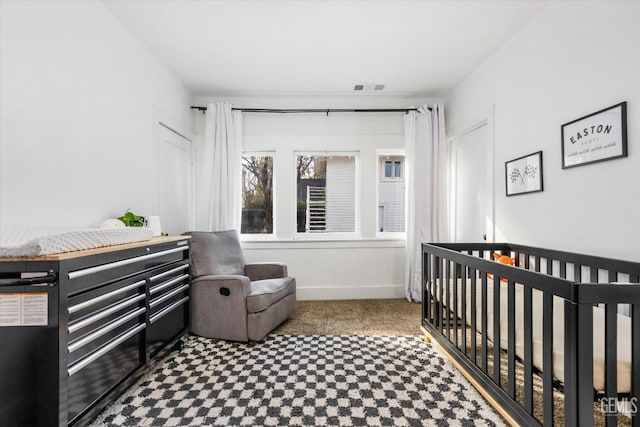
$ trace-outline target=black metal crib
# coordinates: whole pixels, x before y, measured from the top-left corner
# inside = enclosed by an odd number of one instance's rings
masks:
[[[609,427],[625,421],[640,427],[640,288],[640,263],[512,244],[492,243],[423,244],[422,326],[427,335],[435,340],[511,421],[524,425],[553,425],[560,411],[566,426],[590,426],[594,424],[594,409]],[[496,262],[493,253],[509,256],[514,262],[513,266]],[[554,393],[563,393],[563,409],[554,400]],[[620,412],[627,412],[625,420]]]

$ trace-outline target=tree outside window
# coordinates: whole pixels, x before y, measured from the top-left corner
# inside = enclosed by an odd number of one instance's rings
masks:
[[[242,158],[242,211],[241,234],[273,234],[273,156],[269,155],[253,154],[245,153]]]

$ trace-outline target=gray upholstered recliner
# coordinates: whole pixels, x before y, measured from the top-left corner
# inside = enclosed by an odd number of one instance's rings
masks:
[[[188,232],[183,234],[191,236],[191,257],[192,273],[191,296],[191,331],[195,334],[206,337],[238,341],[259,341],[295,312],[296,296],[296,283],[294,278],[287,276],[287,265],[280,263],[264,263],[246,264],[236,230],[217,232]]]

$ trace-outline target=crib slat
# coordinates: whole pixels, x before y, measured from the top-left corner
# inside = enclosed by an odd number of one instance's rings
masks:
[[[632,396],[640,396],[640,304],[631,304],[632,326],[632,356],[631,360],[632,378]],[[640,413],[636,412],[632,417],[632,427],[640,427]],[[637,275],[634,279],[637,284]]]
[[[434,267],[433,275],[434,279],[432,285],[432,289],[431,293],[433,297],[433,301],[432,324],[437,328],[438,326],[438,309],[439,305],[438,294],[438,288],[439,279],[441,274],[440,265],[440,259],[438,256],[434,256],[433,269]]]
[[[544,425],[549,426],[553,425],[553,361],[553,295],[545,291],[543,298],[543,370],[542,374],[543,380],[543,403]]]
[[[438,282],[439,284],[437,291],[438,295],[437,302],[438,300],[437,309],[437,322],[436,324],[440,332],[443,333],[443,288],[445,280],[445,273],[444,268],[445,258],[438,258],[439,280]]]
[[[500,336],[500,291],[501,283],[499,275],[494,275],[493,280],[493,311],[494,315],[493,330],[493,380],[499,387],[501,383],[500,372],[501,368],[500,367],[501,362],[500,357],[500,345],[501,341]]]
[[[593,308],[591,304],[574,304],[569,301],[565,301],[565,348],[564,353],[565,371],[565,419],[566,425],[576,425],[588,427],[593,426],[593,357],[584,357],[584,355],[593,355]]]
[[[533,379],[532,360],[533,356],[532,333],[532,288],[526,285],[524,288],[524,356],[523,360],[524,366],[524,408],[529,414],[533,414]]]
[[[605,305],[605,395],[608,397],[617,397],[617,304],[609,303]],[[607,427],[617,426],[617,417],[612,415],[605,417]],[[609,269],[608,280],[609,283],[617,281],[617,272]]]
[[[460,269],[461,265],[455,262],[454,273],[455,277],[453,283],[453,323],[454,341],[454,345],[459,349],[458,342],[458,283],[458,279],[461,274]]]
[[[450,315],[451,307],[450,302],[450,298],[451,275],[451,261],[447,259],[446,264],[446,276],[444,294],[444,303],[443,307],[445,311],[445,317],[446,337],[451,341],[450,332]]]
[[[487,355],[488,339],[488,325],[487,306],[488,308],[487,299],[488,299],[487,292],[487,272],[481,272],[481,281],[482,285],[481,292],[481,307],[482,305],[481,318],[482,337],[481,342],[481,359],[482,369],[485,374],[487,374],[488,369],[488,359]]]
[[[578,412],[579,410],[577,401],[578,383],[578,371],[577,367],[578,355],[577,340],[578,336],[577,317],[577,307],[569,301],[565,299],[564,306],[564,323],[565,331],[564,354],[564,370],[565,424],[568,426],[575,426],[578,422]]]
[[[467,324],[466,308],[467,302],[467,273],[468,269],[464,264],[462,267],[461,283],[462,285],[461,289],[462,295],[461,300],[462,304],[461,308],[462,312],[462,331],[461,335],[462,343],[462,350],[464,355],[468,356],[467,345],[467,332],[466,334]]]
[[[605,305],[605,393],[608,398],[615,398],[617,395],[617,304],[610,303]],[[613,416],[606,416],[606,426],[616,426],[617,422],[617,417]]]
[[[516,395],[515,368],[515,289],[515,283],[513,280],[509,280],[508,285],[508,348],[507,352],[508,362],[508,393],[514,400]]]
[[[476,296],[477,288],[477,273],[475,269],[470,269],[471,279],[471,322],[471,359],[474,365],[477,365],[477,344],[476,340],[477,328],[477,300]]]
[[[422,284],[423,288],[422,308],[423,310],[423,318],[431,322],[431,318],[430,316],[431,312],[430,308],[431,302],[431,296],[429,290],[429,285],[431,282],[431,262],[432,258],[430,254],[423,252],[423,268],[424,280]]]
[[[579,409],[578,414],[578,424],[582,427],[593,427],[593,357],[584,357],[584,355],[593,355],[593,307],[589,304],[577,304],[578,345],[577,348],[579,360],[578,369],[578,397],[577,404]]]

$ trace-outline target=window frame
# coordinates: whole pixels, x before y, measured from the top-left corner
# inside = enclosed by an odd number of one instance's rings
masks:
[[[238,230],[241,241],[262,241],[266,240],[270,241],[274,240],[278,240],[277,219],[277,211],[276,207],[277,201],[277,181],[276,183],[277,158],[275,150],[241,150],[241,162],[243,157],[247,156],[272,157],[272,204],[272,233],[241,233],[242,227],[242,182],[241,180],[239,203],[239,212],[240,216],[239,221],[239,230]],[[242,163],[241,165],[241,174],[243,170]]]
[[[408,204],[408,190],[405,177],[406,171],[406,155],[404,149],[378,149],[376,152],[376,174],[375,203],[376,213],[375,222],[376,238],[381,239],[406,239],[407,234]],[[404,190],[404,225],[405,231],[400,232],[396,231],[380,231],[380,226],[379,207],[384,205],[386,210],[387,204],[380,201],[380,182],[393,182],[397,182],[401,181],[405,183]],[[386,156],[390,158],[392,169],[392,177],[385,177],[385,163],[388,159],[381,159]],[[401,177],[395,177],[395,162],[398,160],[393,158],[402,156],[401,167]],[[384,216],[388,218],[387,211]]]
[[[361,240],[361,235],[360,203],[361,199],[361,165],[360,160],[361,152],[358,150],[332,150],[328,151],[316,150],[295,150],[294,148],[292,161],[293,167],[292,182],[294,183],[293,187],[293,209],[292,234],[294,240],[309,241],[350,240]],[[337,156],[343,157],[354,156],[355,176],[355,186],[354,227],[354,231],[338,232],[326,232],[310,233],[297,231],[297,187],[296,164],[298,156],[320,156],[324,157]]]

